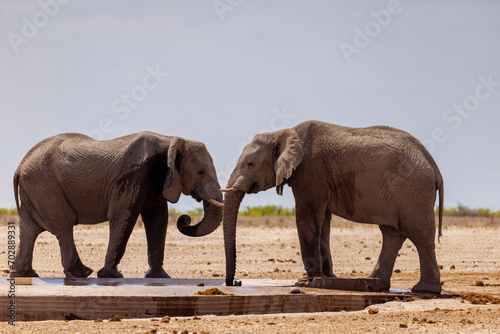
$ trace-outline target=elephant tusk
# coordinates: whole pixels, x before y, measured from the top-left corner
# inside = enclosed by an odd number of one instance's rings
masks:
[[[228,193],[238,191],[239,189],[233,187],[233,188],[224,189],[220,189],[221,192],[226,192]]]
[[[223,207],[224,205],[223,203],[216,201],[218,200],[212,199],[208,199],[207,201],[211,204],[219,207]]]

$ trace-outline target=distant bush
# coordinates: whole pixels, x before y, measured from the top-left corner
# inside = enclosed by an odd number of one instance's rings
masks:
[[[246,216],[295,216],[295,208],[285,208],[281,206],[271,205],[266,206],[258,206],[252,207],[248,206],[244,209],[239,211],[239,215]],[[177,215],[186,214],[192,216],[204,216],[203,208],[196,208],[183,213],[184,212],[179,212],[174,209],[169,209],[169,214],[173,216]]]
[[[258,206],[252,207],[248,206],[243,210],[239,212],[240,215],[247,216],[295,216],[295,208],[285,208],[281,206],[269,205],[267,206]]]
[[[447,207],[443,208],[443,216],[468,217],[491,217],[496,218],[500,217],[500,211],[492,211],[487,208],[470,208],[460,203],[455,207]],[[239,211],[239,215],[246,216],[294,216],[296,212],[294,208],[285,208],[281,206],[271,205],[265,206],[256,206],[252,207],[248,206],[244,209]],[[18,215],[17,209],[0,208],[0,215]],[[204,213],[202,208],[196,208],[185,213],[191,216],[203,216]],[[169,209],[169,215],[174,216],[184,214],[179,212],[174,209]],[[438,215],[438,208],[436,207],[435,211]]]
[[[203,216],[204,214],[203,209],[201,208],[194,208],[194,209],[186,211],[186,212],[177,211],[176,209],[169,209],[168,212],[169,212],[169,216],[179,216],[185,214],[189,215],[190,216]]]
[[[17,215],[18,212],[16,208],[12,209],[0,208],[0,214],[5,215]]]
[[[258,206],[252,207],[248,206],[244,209],[239,211],[239,215],[246,216],[295,216],[295,208],[286,208],[279,206],[271,205],[266,206]],[[500,211],[494,212],[487,208],[478,208],[472,209],[460,203],[456,207],[446,208],[443,209],[443,215],[446,216],[473,217],[500,217]],[[438,214],[438,208],[436,208],[436,214]]]
[[[468,217],[500,217],[500,211],[493,212],[486,208],[470,208],[460,203],[458,203],[457,207],[443,208],[443,216]],[[436,208],[436,214],[438,214],[438,208]]]
[[[194,210],[190,210],[186,212],[187,215],[192,216],[203,216],[204,214],[203,209],[201,208],[195,208]]]

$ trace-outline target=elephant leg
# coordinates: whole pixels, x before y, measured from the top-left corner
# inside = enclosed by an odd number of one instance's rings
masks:
[[[33,270],[32,266],[33,254],[35,242],[39,234],[44,231],[29,214],[27,210],[22,206],[19,213],[20,219],[19,223],[20,231],[18,248],[15,260],[15,271],[12,272],[12,276],[25,277],[38,277],[38,274]]]
[[[124,218],[115,218],[110,220],[110,231],[108,247],[105,259],[105,266],[99,270],[97,276],[100,278],[121,278],[124,276],[118,271],[117,266],[124,255],[126,246],[133,229],[138,217],[138,213],[132,216]]]
[[[325,210],[315,210],[312,205],[302,204],[297,205],[296,220],[300,246],[303,264],[307,274],[307,278],[311,279],[315,277],[325,277],[322,271],[323,263],[322,265],[321,256],[320,228],[324,219],[324,214]]]
[[[428,245],[416,245],[419,257],[420,263],[420,268],[421,274],[419,282],[412,288],[412,292],[417,292],[426,293],[424,292],[432,293],[441,294],[442,288],[440,281],[440,273],[436,258],[434,246]]]
[[[319,243],[319,239],[317,231],[309,228],[307,221],[297,221],[298,234],[301,251],[302,261],[307,274],[307,278],[311,279],[315,277],[323,277],[322,270],[320,264]]]
[[[58,231],[55,237],[58,239],[61,252],[61,258],[62,264],[66,278],[83,278],[87,277],[92,273],[92,269],[85,266],[82,262],[78,254],[74,241],[73,232],[72,227],[67,229]]]
[[[32,221],[30,224],[34,223],[40,226],[42,230],[46,230],[55,235],[59,242],[62,264],[66,278],[79,277],[86,277],[92,273],[92,269],[85,266],[81,261],[75,246],[73,236],[73,228],[76,222],[77,217],[71,204],[67,201],[63,190],[59,187],[54,186],[50,188],[50,193],[40,192],[30,193],[29,197],[26,193],[21,197],[21,201],[31,209],[29,215]],[[47,184],[56,185],[58,180],[46,180]],[[28,217],[27,213],[21,206],[21,213],[24,217]],[[30,245],[35,240],[33,239],[29,241]],[[40,229],[36,228],[36,233],[39,233]],[[31,227],[32,231],[35,227]]]
[[[436,235],[434,217],[428,219],[430,220],[428,224],[429,228],[427,231],[417,233],[409,235],[409,239],[413,242],[417,249],[420,262],[420,281],[412,288],[412,292],[431,293],[439,294],[443,290],[440,281],[440,274],[435,251],[435,233]]]
[[[336,277],[333,272],[333,268],[331,252],[330,247],[330,233],[331,213],[327,211],[326,213],[321,232],[320,249],[321,255],[321,259],[322,273],[328,277]]]
[[[141,213],[142,218],[145,227],[148,247],[148,262],[150,267],[144,276],[147,278],[170,278],[170,276],[164,271],[163,266],[165,243],[168,220],[168,210],[167,206],[166,206]]]
[[[398,230],[390,226],[380,225],[379,227],[382,233],[383,239],[382,248],[378,259],[372,272],[368,277],[377,278],[381,279],[382,289],[387,290],[390,288],[390,280],[394,266],[398,253],[406,239]]]

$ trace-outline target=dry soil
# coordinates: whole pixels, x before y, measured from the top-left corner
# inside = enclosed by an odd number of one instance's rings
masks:
[[[19,322],[13,327],[4,322],[0,324],[0,333],[182,333],[330,333],[341,332],[378,333],[404,331],[414,333],[426,332],[453,333],[500,333],[500,220],[445,217],[444,234],[437,246],[437,257],[441,268],[444,293],[461,295],[463,298],[398,301],[372,306],[358,312],[342,312],[233,316],[214,316],[158,318],[137,320],[105,319],[93,321],[59,321]],[[237,278],[298,279],[304,275],[294,217],[241,217],[237,232]],[[164,269],[174,278],[204,278],[223,277],[225,273],[222,227],[210,235],[200,238],[184,237],[171,223],[167,236]],[[341,277],[367,277],[374,265],[381,246],[381,234],[376,226],[351,223],[335,217],[332,222],[331,246],[335,274]],[[83,262],[94,270],[90,277],[96,277],[96,272],[103,266],[109,232],[106,223],[89,226],[76,226],[74,234],[78,251]],[[36,244],[33,267],[41,277],[63,277],[57,238],[45,231],[39,237]],[[144,230],[139,222],[133,232],[119,269],[125,277],[142,277],[147,269],[146,242]],[[418,256],[415,247],[408,240],[400,251],[392,278],[392,288],[409,289],[419,280]],[[1,217],[0,224],[0,250],[0,274],[7,277],[7,229],[5,223],[9,218]]]

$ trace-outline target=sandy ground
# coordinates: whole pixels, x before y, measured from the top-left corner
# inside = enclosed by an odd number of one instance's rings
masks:
[[[461,298],[421,300],[394,302],[372,306],[362,311],[352,312],[231,316],[174,317],[167,319],[124,320],[115,322],[106,319],[102,322],[86,321],[63,321],[17,322],[15,328],[5,323],[0,323],[0,333],[104,333],[263,333],[392,332],[404,330],[413,333],[428,332],[451,333],[500,333],[500,299],[500,220],[446,217],[443,237],[437,247],[438,262],[442,267],[442,281],[444,292],[451,294],[485,296],[479,303]],[[298,240],[293,217],[245,217],[240,220],[237,233],[237,278],[298,279],[304,275]],[[174,278],[204,278],[223,277],[225,273],[222,227],[210,235],[202,238],[184,237],[172,223],[167,232],[165,270]],[[371,271],[380,251],[381,235],[377,226],[350,223],[334,217],[332,224],[331,246],[335,273],[341,277],[366,277]],[[96,277],[96,272],[103,266],[108,236],[107,224],[75,227],[75,241],[82,261],[94,270],[90,277]],[[33,267],[41,277],[63,277],[57,238],[45,231],[39,237],[36,244]],[[144,229],[138,224],[131,236],[126,252],[119,269],[125,277],[142,277],[147,269],[146,242]],[[410,289],[419,279],[418,257],[415,247],[407,240],[400,252],[392,278],[392,288]],[[0,237],[0,276],[7,276],[7,240]],[[0,235],[7,236],[7,230],[4,217],[0,217]]]

